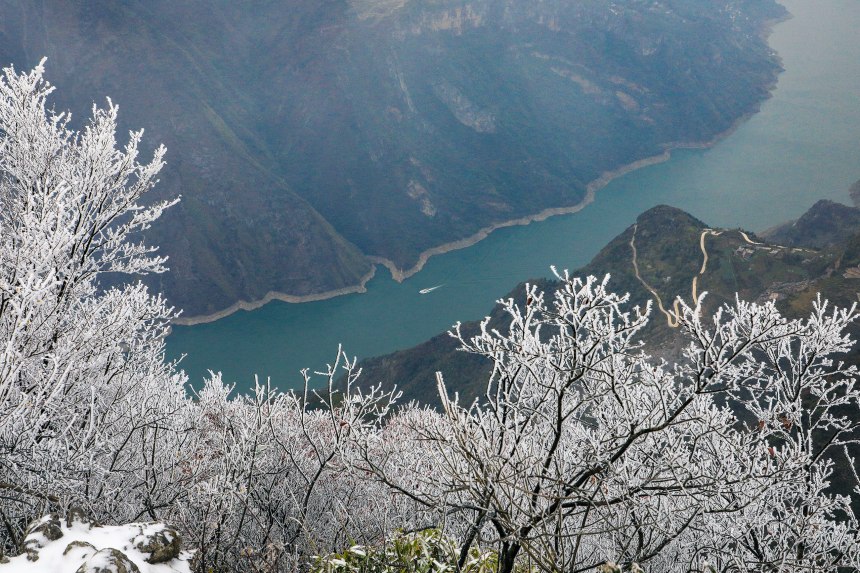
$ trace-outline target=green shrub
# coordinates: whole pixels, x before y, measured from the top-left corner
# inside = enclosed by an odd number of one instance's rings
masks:
[[[428,529],[414,533],[400,533],[378,546],[370,546],[354,545],[342,552],[316,558],[312,568],[312,573],[443,573],[458,572],[457,564],[460,551],[455,541],[436,529]],[[460,573],[494,573],[497,569],[498,557],[496,552],[472,547]]]

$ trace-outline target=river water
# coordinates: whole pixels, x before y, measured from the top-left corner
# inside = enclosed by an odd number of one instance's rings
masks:
[[[794,18],[776,26],[769,43],[781,55],[785,68],[773,97],[762,105],[763,110],[710,150],[677,150],[668,162],[629,173],[598,192],[596,200],[580,212],[521,227],[501,229],[471,248],[431,258],[424,270],[402,283],[396,283],[382,266],[365,293],[305,304],[274,302],[252,312],[241,311],[214,323],[176,328],[168,339],[168,357],[186,356],[181,364],[197,386],[208,370],[222,371],[225,379],[244,389],[253,384],[255,373],[283,390],[300,385],[300,368],[320,369],[335,358],[339,342],[351,356],[368,357],[411,346],[445,330],[458,320],[474,320],[487,314],[495,301],[520,281],[549,274],[550,265],[573,269],[588,262],[602,246],[632,223],[640,212],[661,203],[681,207],[711,225],[759,231],[798,216],[821,197],[848,203],[847,190],[860,174],[860,0],[784,0]],[[423,296],[417,291],[438,285],[445,285]]]

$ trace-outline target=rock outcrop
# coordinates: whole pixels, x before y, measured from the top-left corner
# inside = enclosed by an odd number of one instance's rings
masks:
[[[63,519],[52,513],[31,524],[27,530],[21,555],[7,559],[3,565],[2,573],[190,573],[193,553],[182,549],[182,537],[176,529],[168,525],[156,522],[136,523],[114,526],[102,525],[90,519],[80,509],[71,509]]]

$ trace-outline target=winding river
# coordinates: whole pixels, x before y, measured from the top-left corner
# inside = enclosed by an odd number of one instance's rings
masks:
[[[524,226],[501,229],[473,247],[431,258],[421,272],[401,283],[395,282],[382,266],[365,293],[305,304],[274,302],[252,312],[241,311],[216,322],[189,327],[177,326],[168,339],[168,356],[186,355],[181,365],[197,385],[209,369],[223,372],[225,379],[244,389],[253,384],[255,374],[283,389],[300,385],[300,368],[320,369],[333,360],[340,342],[351,356],[368,357],[409,347],[445,330],[456,321],[476,319],[486,314],[495,300],[522,280],[549,274],[549,265],[573,269],[585,263],[608,241],[634,222],[640,212],[661,203],[679,206],[712,225],[759,231],[798,216],[821,197],[848,203],[847,189],[860,175],[860,23],[860,0],[783,0],[795,17],[776,26],[770,40],[786,68],[774,93],[759,113],[711,149],[675,151],[669,161],[630,173],[609,183],[583,211]]]

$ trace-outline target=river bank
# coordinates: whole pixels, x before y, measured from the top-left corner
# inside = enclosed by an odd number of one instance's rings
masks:
[[[271,290],[262,299],[251,301],[239,301],[220,311],[211,314],[177,318],[172,322],[177,325],[190,326],[214,322],[241,310],[253,311],[275,300],[296,304],[321,301],[344,295],[365,293],[367,283],[375,277],[377,264],[386,267],[395,281],[400,283],[420,272],[432,257],[471,247],[490,236],[494,231],[511,227],[524,226],[553,217],[577,213],[593,202],[598,191],[608,185],[614,180],[637,170],[669,161],[673,151],[685,149],[709,149],[731,135],[742,125],[760,111],[762,105],[771,98],[778,84],[779,74],[775,74],[771,81],[763,87],[768,94],[749,112],[737,118],[728,129],[721,131],[706,141],[674,142],[664,144],[662,153],[639,159],[603,173],[596,179],[587,184],[584,197],[574,205],[561,207],[547,208],[537,213],[499,222],[480,229],[472,235],[436,246],[419,253],[415,265],[407,269],[400,268],[392,260],[376,255],[367,255],[367,259],[373,264],[370,271],[362,277],[358,284],[325,292],[306,295],[297,295]],[[762,25],[761,34],[766,41],[772,34],[775,26],[792,18],[790,13],[784,17],[768,21]],[[782,72],[782,58],[778,56]]]
[[[227,308],[212,314],[189,317],[179,317],[171,323],[182,326],[192,326],[214,322],[231,315],[241,310],[248,311],[253,311],[275,300],[291,303],[304,303],[321,301],[344,295],[362,293],[366,292],[366,284],[373,279],[376,273],[376,265],[373,265],[368,273],[363,276],[359,284],[325,292],[307,295],[294,295],[273,291],[268,292],[263,298],[253,301],[239,301]]]
[[[683,149],[709,149],[729,136],[758,111],[758,109],[737,119],[730,128],[703,142],[667,143],[662,153],[637,160],[613,170],[605,172],[586,186],[586,193],[582,200],[571,206],[545,209],[535,214],[500,222],[483,228],[471,236],[446,243],[421,252],[415,265],[408,269],[400,269],[392,260],[368,254],[367,259],[373,263],[372,270],[362,277],[359,284],[325,292],[307,295],[296,295],[275,291],[268,292],[263,298],[253,301],[238,301],[226,309],[211,314],[177,318],[172,323],[183,326],[191,326],[214,322],[241,310],[253,311],[275,300],[296,304],[321,301],[344,295],[365,293],[367,283],[375,277],[378,264],[386,267],[395,281],[400,283],[421,271],[429,260],[433,257],[470,247],[485,239],[493,232],[504,228],[527,225],[545,220],[551,217],[577,213],[593,202],[597,192],[618,178],[640,169],[659,164],[670,160],[672,151]],[[776,85],[775,80],[767,89],[771,95]]]

